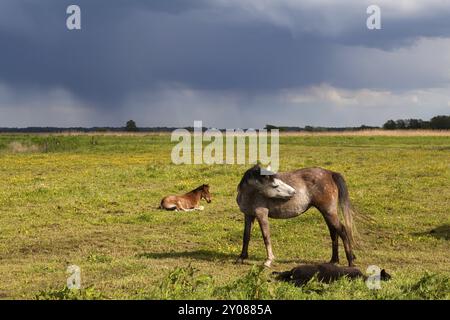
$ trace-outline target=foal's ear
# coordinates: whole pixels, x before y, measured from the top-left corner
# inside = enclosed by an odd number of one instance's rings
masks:
[[[390,280],[391,278],[391,276],[384,270],[386,269],[382,269],[380,273],[380,276],[381,280]]]

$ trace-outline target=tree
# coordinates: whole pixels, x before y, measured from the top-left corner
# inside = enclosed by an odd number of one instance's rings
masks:
[[[432,118],[430,121],[430,127],[433,129],[450,129],[450,116],[446,116],[442,115],[441,116],[437,116]]]
[[[422,121],[421,125],[421,129],[431,129],[430,121]]]
[[[389,120],[383,125],[383,129],[388,130],[395,130],[397,128],[396,123],[394,120]]]
[[[400,119],[396,121],[396,128],[399,129],[406,129],[407,126],[405,120],[401,119]]]
[[[422,122],[424,122],[420,119],[409,119],[408,128],[409,129],[421,129],[422,127]]]
[[[129,132],[133,132],[138,131],[138,129],[135,122],[136,121],[130,120],[128,121],[127,121],[126,125],[125,130]]]

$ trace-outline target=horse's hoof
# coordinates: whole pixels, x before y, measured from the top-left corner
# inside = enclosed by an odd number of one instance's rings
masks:
[[[244,264],[244,260],[246,259],[239,257],[240,258],[236,259],[235,264]]]
[[[329,264],[339,264],[339,260],[333,260],[333,259],[329,261]]]
[[[272,263],[272,260],[266,260],[264,263],[264,267],[270,268]]]
[[[199,206],[197,209],[201,211],[205,210],[204,209],[204,206]]]

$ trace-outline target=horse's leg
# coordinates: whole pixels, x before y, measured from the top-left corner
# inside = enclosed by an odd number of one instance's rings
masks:
[[[331,259],[329,263],[330,263],[334,264],[339,263],[338,241],[339,236],[337,231],[333,225],[329,224],[327,223],[329,230],[330,236],[332,243],[332,255]]]
[[[317,207],[321,213],[328,227],[331,240],[332,244],[332,255],[331,259],[329,263],[339,263],[339,235],[338,228],[340,223],[338,217],[338,205],[337,201],[332,201],[332,198],[330,203]]]
[[[177,200],[176,204],[178,211],[192,211],[191,209],[187,208],[186,209],[183,205],[183,202],[181,200]]]
[[[345,251],[349,266],[354,266],[353,262],[354,258],[354,256],[352,252],[351,244],[344,225],[339,221],[337,210],[332,210],[334,211],[329,211],[324,215],[325,219],[329,225],[334,228],[341,239],[342,239],[344,246]],[[334,248],[333,246],[333,250],[334,252]],[[334,247],[334,242],[333,245]]]
[[[269,267],[270,267],[275,257],[272,251],[272,249],[270,237],[270,233],[268,217],[268,209],[264,208],[259,208],[255,211],[256,213],[256,217],[260,226],[266,249],[267,257],[266,261],[264,262],[264,266]]]
[[[248,256],[248,249],[251,233],[252,226],[255,219],[255,216],[245,215],[245,222],[243,238],[243,243],[242,250],[240,255],[236,261],[236,263],[243,263],[246,258],[247,260]]]

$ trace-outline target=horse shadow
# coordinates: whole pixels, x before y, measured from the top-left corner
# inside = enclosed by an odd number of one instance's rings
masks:
[[[238,254],[232,253],[226,253],[218,252],[210,250],[196,250],[192,251],[183,251],[175,252],[177,251],[163,252],[145,252],[137,254],[136,257],[140,258],[149,259],[189,259],[207,261],[226,261],[235,262],[238,257]],[[304,264],[311,263],[323,263],[323,261],[313,261],[298,259],[276,259],[275,262],[284,264],[295,263],[300,263]],[[244,264],[253,264],[258,262],[262,263],[265,259],[265,257],[256,255],[249,258]]]
[[[137,258],[156,259],[177,259],[188,258],[198,260],[210,261],[223,260],[227,260],[232,259],[236,255],[225,253],[217,252],[209,250],[197,250],[193,251],[182,251],[178,252],[174,251],[166,252],[145,252],[137,254]]]
[[[422,232],[413,233],[414,236],[431,236],[437,239],[439,239],[450,240],[450,225],[448,224],[444,224],[428,231]]]

